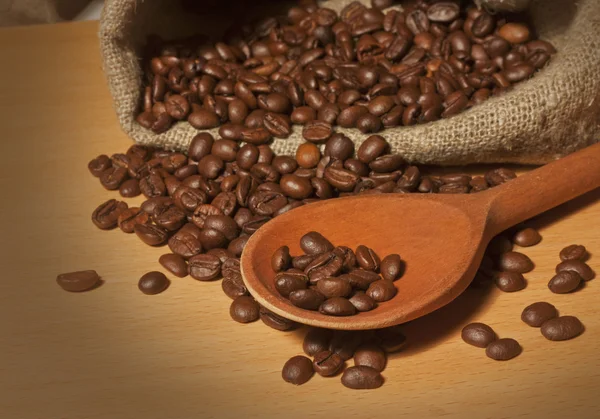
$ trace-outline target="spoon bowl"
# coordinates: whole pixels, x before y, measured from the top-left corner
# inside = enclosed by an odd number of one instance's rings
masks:
[[[427,314],[450,302],[465,290],[476,274],[488,242],[493,236],[518,223],[600,186],[600,143],[491,189],[474,194],[462,195],[372,194],[341,198],[309,204],[280,215],[263,226],[249,239],[241,257],[241,270],[244,281],[250,292],[261,305],[285,318],[313,326],[341,330],[362,330],[386,327],[406,322]],[[299,239],[310,231],[319,231],[336,246],[347,246],[355,250],[360,243],[372,248],[381,258],[397,252],[405,263],[405,271],[402,277],[394,282],[399,293],[390,300],[379,304],[374,310],[347,317],[336,317],[296,307],[278,293],[274,285],[275,273],[271,267],[271,256],[280,246],[287,245],[292,255],[300,255]]]

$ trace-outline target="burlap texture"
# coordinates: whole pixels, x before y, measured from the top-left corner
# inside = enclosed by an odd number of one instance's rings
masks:
[[[559,51],[548,66],[528,81],[520,84],[507,94],[497,97],[454,117],[418,126],[387,129],[381,133],[391,144],[394,150],[412,162],[443,165],[498,162],[537,164],[545,163],[600,140],[600,0],[537,0],[532,5],[532,18],[540,37],[553,43]],[[125,132],[138,143],[184,151],[197,131],[186,122],[178,123],[166,133],[157,135],[137,124],[134,119],[141,101],[141,72],[138,61],[138,55],[147,34],[156,33],[166,37],[191,35],[199,32],[210,33],[227,27],[227,16],[184,14],[175,0],[108,0],[101,19],[100,38],[104,69],[120,123]],[[296,126],[290,139],[276,139],[271,146],[276,152],[293,154],[302,140],[300,127]],[[348,136],[358,145],[367,137],[356,129],[336,128]],[[339,11],[353,0],[327,0],[322,5]],[[217,134],[217,129],[208,131]]]

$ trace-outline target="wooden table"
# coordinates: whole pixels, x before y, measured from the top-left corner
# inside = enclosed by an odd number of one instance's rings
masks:
[[[103,77],[94,22],[1,30],[0,35],[0,126],[1,186],[0,229],[2,234],[0,308],[3,340],[0,351],[0,417],[9,419],[226,418],[390,417],[509,418],[595,418],[600,410],[600,278],[588,283],[585,289],[571,295],[554,295],[546,289],[562,246],[581,242],[593,252],[590,264],[600,273],[600,190],[540,217],[533,224],[540,227],[545,240],[540,245],[524,250],[537,264],[524,291],[505,295],[496,289],[468,291],[452,304],[405,327],[412,346],[392,358],[384,374],[387,383],[379,390],[358,392],[343,388],[338,378],[325,379],[317,376],[299,388],[283,382],[279,371],[288,358],[301,352],[302,330],[283,334],[258,323],[243,325],[233,323],[228,314],[229,301],[218,284],[175,278],[167,292],[150,298],[137,291],[137,280],[143,273],[160,268],[156,260],[163,251],[142,245],[137,238],[117,231],[103,232],[93,226],[89,217],[98,204],[116,194],[105,191],[87,171],[87,162],[97,154],[123,152],[131,142],[119,129]],[[578,315],[588,330],[579,338],[565,342],[550,342],[519,320],[523,307],[538,300],[555,303],[562,314]],[[525,349],[519,357],[506,363],[486,359],[484,351],[464,344],[459,338],[461,327],[474,320],[488,323],[503,337],[515,337]],[[54,283],[57,273],[96,268],[106,283],[94,292],[79,294],[66,293]]]

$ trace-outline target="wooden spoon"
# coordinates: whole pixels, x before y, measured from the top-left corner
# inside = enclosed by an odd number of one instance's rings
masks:
[[[503,185],[476,194],[454,195],[424,194],[397,194],[363,195],[329,200],[303,206],[278,216],[258,230],[247,243],[241,258],[241,271],[245,284],[258,303],[284,317],[305,324],[331,329],[360,330],[386,327],[406,322],[432,312],[450,302],[465,290],[474,277],[490,239],[508,228],[600,186],[600,143],[511,180]],[[336,246],[343,245],[355,249],[358,244],[363,244],[373,249],[382,257],[397,252],[407,264],[404,276],[395,282],[398,292],[392,300],[382,303],[374,310],[349,317],[335,317],[295,307],[278,293],[274,286],[274,274],[270,264],[272,253],[282,245],[288,245],[292,255],[300,255],[299,240],[308,231],[319,231]]]

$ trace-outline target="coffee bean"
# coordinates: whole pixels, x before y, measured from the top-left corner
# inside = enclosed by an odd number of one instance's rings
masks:
[[[287,174],[281,177],[280,183],[282,191],[290,198],[299,199],[305,199],[309,197],[313,194],[313,188],[311,184],[310,180],[303,178],[293,174]]]
[[[403,266],[402,260],[398,254],[392,254],[387,256],[381,261],[380,266],[380,270],[381,274],[384,279],[390,281],[394,281],[401,277]]]
[[[530,36],[530,32],[526,25],[521,24],[517,23],[507,23],[498,29],[498,35],[505,39],[507,41],[513,44],[518,44],[523,43],[528,41]]]
[[[264,127],[276,138],[288,138],[291,133],[291,126],[289,117],[285,115],[271,112],[267,112],[264,117]]]
[[[381,387],[383,384],[383,378],[377,370],[370,367],[360,365],[362,366],[355,366],[347,368],[342,375],[341,381],[344,386],[351,389],[373,389]]]
[[[137,236],[145,243],[151,246],[161,246],[167,241],[168,237],[168,232],[163,228],[156,225],[150,224],[136,224],[134,227],[134,231]]]
[[[289,298],[290,294],[295,291],[307,289],[308,285],[308,277],[304,273],[300,272],[292,272],[289,271],[285,272],[281,272],[275,276],[275,287],[280,294],[281,295],[286,298]]]
[[[302,271],[314,260],[315,260],[318,255],[301,255],[303,256],[299,256],[292,258],[292,264],[293,268],[302,270]]]
[[[379,338],[381,347],[388,353],[393,353],[401,350],[406,347],[406,338],[402,332],[399,326],[394,326],[386,328],[377,330],[375,335]]]
[[[166,290],[170,286],[170,282],[166,276],[162,272],[153,271],[145,274],[141,277],[138,283],[138,288],[143,293],[147,295],[155,295],[161,293]]]
[[[315,372],[324,377],[328,377],[332,376],[336,374],[342,369],[344,365],[344,361],[339,355],[328,350],[324,350],[314,355],[313,368]]]
[[[127,169],[120,167],[110,167],[103,171],[100,176],[100,182],[105,189],[110,190],[114,190],[118,189],[123,182],[127,179],[128,174]]]
[[[302,356],[295,356],[286,362],[282,370],[282,378],[287,382],[296,385],[301,385],[309,381],[314,373],[313,368],[313,364],[309,358]]]
[[[96,271],[92,270],[88,270],[84,271],[81,271],[59,274],[56,280],[59,286],[66,291],[73,292],[81,292],[90,290],[96,287],[100,282],[100,278]]]
[[[127,203],[111,199],[96,208],[92,215],[92,222],[99,228],[105,230],[112,229],[117,226],[119,217],[128,207]]]
[[[385,368],[387,361],[387,357],[385,353],[382,348],[375,344],[371,343],[367,343],[358,347],[354,355],[354,362],[356,366],[365,366],[370,367],[380,372]]]
[[[325,298],[322,294],[317,291],[313,289],[302,289],[300,290],[292,291],[288,297],[291,303],[296,306],[308,310],[317,310],[325,300]]]
[[[220,125],[220,121],[219,116],[215,113],[205,109],[197,109],[188,116],[188,122],[195,128],[201,130],[214,128]]]
[[[463,341],[471,345],[481,348],[485,348],[491,343],[496,340],[496,335],[494,331],[488,325],[481,323],[471,323],[463,328],[461,334]]]
[[[359,291],[354,294],[349,300],[351,304],[355,307],[358,312],[364,312],[369,311],[375,308],[376,304],[374,300],[363,292]]]
[[[374,272],[361,269],[352,269],[349,273],[346,278],[355,289],[364,290],[366,291],[369,287],[371,283],[380,280],[379,275]]]
[[[572,259],[570,260],[566,260],[557,265],[555,270],[557,274],[563,271],[573,271],[579,274],[582,280],[587,281],[591,280],[595,277],[595,273],[586,263],[576,259]]]
[[[525,255],[521,253],[510,251],[499,256],[498,265],[500,269],[507,272],[522,273],[526,273],[531,271],[534,267],[533,262]]]
[[[200,241],[200,230],[192,224],[189,223],[185,225],[169,239],[168,244],[169,247],[172,252],[181,256],[186,259],[188,259],[195,255],[202,253],[202,245]]]
[[[382,137],[378,135],[372,135],[365,140],[360,146],[357,152],[357,157],[361,162],[369,164],[378,157],[384,154],[387,150],[389,146],[386,140]]]
[[[311,143],[304,143],[299,146],[296,153],[296,159],[300,167],[309,169],[310,168],[316,167],[316,166],[321,158],[321,154],[320,151],[316,145]]]
[[[360,267],[366,270],[375,271],[379,270],[380,260],[379,256],[371,249],[363,245],[357,246],[356,255],[356,261]]]
[[[584,261],[587,256],[587,251],[585,247],[581,245],[571,245],[562,249],[560,253],[560,257],[561,261],[576,260]]]
[[[514,292],[519,291],[525,288],[526,286],[525,280],[522,274],[517,272],[498,272],[495,276],[495,280],[497,287],[501,290],[505,292]]]
[[[489,358],[500,361],[504,361],[509,360],[516,357],[522,352],[522,348],[517,341],[511,338],[502,338],[490,343],[486,348],[486,354]]]
[[[431,5],[427,11],[427,17],[430,21],[435,22],[448,23],[453,21],[458,18],[460,11],[459,7],[456,3],[448,2],[440,2]]]
[[[309,277],[311,284],[315,284],[321,279],[338,275],[342,270],[344,263],[344,256],[337,252],[327,252],[318,256],[308,264],[304,271]]]
[[[584,331],[584,327],[578,318],[573,316],[563,316],[559,317],[553,318],[544,322],[541,327],[541,334],[547,339],[553,341],[562,341],[571,339],[577,337]]]
[[[503,73],[507,80],[512,83],[516,83],[526,79],[530,77],[534,73],[536,68],[533,65],[526,62],[522,62],[514,65],[506,69]]]
[[[191,257],[189,260],[189,273],[192,278],[202,281],[210,281],[218,278],[221,273],[221,261],[217,256],[206,254],[199,254]]]
[[[512,251],[513,245],[511,241],[507,237],[502,235],[498,235],[493,238],[488,245],[487,249],[487,253],[493,256],[496,256]]]
[[[125,210],[118,216],[117,223],[120,229],[124,232],[130,234],[134,232],[134,228],[136,224],[147,224],[150,220],[150,215],[136,207],[132,207]]]
[[[182,278],[188,275],[188,271],[187,262],[180,255],[174,254],[166,254],[159,257],[159,262],[163,267],[174,275],[178,277]]]
[[[275,272],[279,272],[290,268],[291,262],[291,257],[289,251],[289,246],[282,246],[276,250],[271,259],[271,267]]]
[[[351,171],[345,169],[337,168],[330,166],[325,169],[324,174],[324,179],[332,186],[343,192],[349,192],[353,190],[356,186],[359,180],[359,176]]]
[[[513,236],[513,242],[518,245],[522,247],[528,247],[533,246],[539,243],[542,238],[539,233],[535,229],[531,228],[526,228],[519,231]]]
[[[370,284],[366,292],[366,296],[367,295],[377,302],[384,302],[389,300],[393,298],[397,293],[397,289],[391,281],[383,280],[379,280]]]
[[[352,287],[348,281],[342,278],[323,278],[317,282],[317,290],[327,298],[340,297],[347,297],[352,291]]]
[[[321,143],[326,141],[331,137],[333,130],[331,124],[324,121],[316,120],[317,121],[308,122],[304,127],[302,134],[304,139],[310,142],[315,143]]]
[[[330,341],[333,334],[332,330],[327,329],[315,328],[311,328],[306,335],[303,342],[303,349],[306,354],[310,356],[313,356],[321,352],[328,350]]]
[[[557,309],[552,305],[546,302],[538,302],[530,305],[526,307],[523,311],[521,315],[521,320],[527,324],[532,327],[541,327],[545,322],[558,316]]]
[[[239,296],[233,300],[230,306],[230,314],[231,318],[237,322],[242,323],[248,323],[253,322],[259,319],[259,310],[260,308],[257,302],[250,296]]]
[[[312,231],[302,236],[300,240],[300,246],[303,251],[308,255],[317,255],[322,254],[326,252],[332,251],[334,248],[333,244],[318,232]]]
[[[96,177],[100,177],[104,171],[112,167],[112,163],[110,159],[107,155],[100,155],[88,163],[88,168],[91,174]]]
[[[291,330],[297,327],[299,325],[291,320],[282,317],[276,314],[261,306],[260,309],[260,318],[263,323],[268,326],[272,328],[280,331],[284,331]]]
[[[561,294],[570,293],[578,288],[582,280],[581,276],[577,272],[573,270],[566,270],[558,273],[550,280],[548,284],[548,288],[554,293]]]
[[[161,196],[165,195],[167,191],[166,186],[162,178],[157,174],[152,173],[140,179],[139,186],[141,191],[145,197],[150,198]]]
[[[492,186],[497,186],[506,182],[512,179],[516,178],[516,174],[512,171],[508,169],[502,168],[501,169],[497,169],[490,171],[485,174],[485,180]]]

